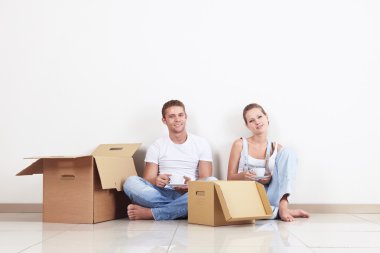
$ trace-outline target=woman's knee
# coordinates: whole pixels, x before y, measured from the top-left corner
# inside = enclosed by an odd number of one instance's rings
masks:
[[[284,147],[279,151],[278,156],[281,157],[288,158],[292,158],[297,159],[297,155],[295,151],[291,148],[287,147]]]

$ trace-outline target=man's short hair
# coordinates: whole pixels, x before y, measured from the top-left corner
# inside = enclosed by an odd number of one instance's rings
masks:
[[[162,110],[162,117],[165,118],[166,109],[170,108],[168,107],[177,106],[182,107],[185,113],[186,113],[185,108],[185,106],[181,101],[177,100],[171,100],[169,101],[168,101],[163,105]]]

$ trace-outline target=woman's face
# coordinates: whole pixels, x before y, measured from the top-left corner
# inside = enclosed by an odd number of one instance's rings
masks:
[[[246,112],[245,116],[247,123],[246,122],[247,128],[251,130],[253,134],[259,134],[266,133],[268,128],[268,117],[264,114],[262,112],[259,108],[254,108]]]

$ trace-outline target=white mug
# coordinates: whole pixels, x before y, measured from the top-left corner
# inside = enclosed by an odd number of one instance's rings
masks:
[[[252,169],[255,173],[257,177],[263,177],[265,174],[265,168],[263,167],[256,167]]]
[[[170,179],[169,184],[184,184],[184,182],[185,180],[183,175],[178,175],[174,174],[169,177]]]

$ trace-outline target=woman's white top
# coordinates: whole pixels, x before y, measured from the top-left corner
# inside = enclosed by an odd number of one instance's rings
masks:
[[[273,171],[275,166],[275,160],[277,155],[278,145],[279,144],[275,143],[274,148],[273,154],[271,155],[270,156],[272,146],[272,142],[268,140],[266,154],[266,159],[257,159],[249,155],[249,147],[248,142],[246,138],[242,137],[243,144],[243,148],[241,154],[239,162],[238,173],[247,171],[252,168],[259,167],[265,167],[267,171],[266,175],[268,171],[272,174]]]

